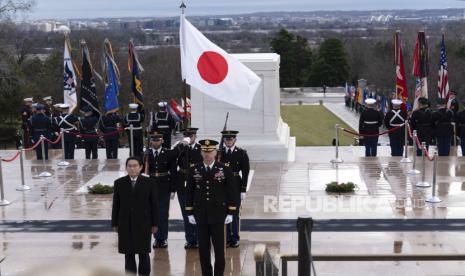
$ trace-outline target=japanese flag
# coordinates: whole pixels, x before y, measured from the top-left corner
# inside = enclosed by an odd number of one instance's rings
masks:
[[[243,108],[250,109],[253,101],[254,96],[261,83],[261,79],[247,67],[209,40],[186,19],[184,15],[181,15],[180,26],[180,41],[182,78],[186,80],[186,83],[211,97],[237,106]]]

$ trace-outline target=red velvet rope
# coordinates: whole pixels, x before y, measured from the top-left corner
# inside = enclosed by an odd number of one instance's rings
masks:
[[[32,147],[24,149],[25,151],[29,151],[33,150],[40,144],[42,139],[38,139],[40,140],[36,142],[37,143],[32,146]]]
[[[404,126],[402,125],[403,126],[398,126],[387,131],[381,133],[375,134],[368,134],[358,133],[350,130],[344,129],[346,128],[340,128],[344,131],[353,135],[367,137],[376,137],[381,136],[387,134],[388,134],[397,130],[402,127]]]
[[[44,137],[44,138],[48,143],[52,144],[56,144],[60,142],[62,136],[61,133],[55,141],[52,141]]]
[[[3,159],[2,157],[1,161],[6,162],[11,162],[15,160],[21,153],[21,151],[17,151],[16,153],[12,158],[8,159]]]
[[[416,143],[418,148],[422,149],[425,155],[429,161],[433,161],[434,159],[435,158],[430,156],[428,151],[427,148],[423,148],[421,143],[418,138],[418,136],[414,137],[416,138],[414,142]],[[408,131],[409,137],[413,139],[413,135],[412,131],[410,127],[410,125],[408,125]],[[416,154],[415,152],[414,154]]]

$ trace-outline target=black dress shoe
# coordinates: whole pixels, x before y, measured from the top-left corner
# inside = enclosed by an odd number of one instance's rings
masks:
[[[239,241],[235,241],[237,242],[233,242],[229,243],[229,247],[234,248],[238,248],[240,244]]]
[[[152,247],[154,248],[152,249],[159,248],[159,244],[158,241],[156,241],[154,242]]]
[[[229,248],[231,244],[231,242],[227,241],[226,244],[226,248]]]
[[[193,242],[186,242],[184,246],[185,249],[193,249],[198,248],[198,247],[197,243]]]
[[[160,241],[159,244],[159,248],[167,248],[168,246],[168,244],[166,240],[162,241]]]

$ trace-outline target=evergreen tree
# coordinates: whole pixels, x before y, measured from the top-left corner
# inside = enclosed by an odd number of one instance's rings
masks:
[[[325,40],[320,46],[317,57],[313,64],[312,70],[307,83],[313,86],[320,86],[324,85],[329,86],[341,86],[345,84],[345,82],[349,80],[350,74],[350,67],[347,60],[347,54],[344,48],[342,41],[334,38],[330,38]]]

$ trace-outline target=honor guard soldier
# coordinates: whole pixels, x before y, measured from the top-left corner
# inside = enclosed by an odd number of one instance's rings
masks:
[[[451,139],[453,132],[452,122],[454,118],[454,114],[453,111],[447,108],[447,100],[440,98],[437,101],[437,106],[438,110],[432,113],[432,122],[434,129],[438,151],[438,156],[449,156],[450,151]]]
[[[225,146],[224,146],[221,153],[221,159],[220,161],[230,168],[233,173],[237,192],[236,199],[236,206],[240,207],[242,201],[245,199],[250,168],[249,158],[247,152],[243,149],[236,146],[236,142],[238,131],[230,130],[221,131]],[[233,222],[227,226],[227,246],[230,247],[237,248],[239,245],[240,235],[239,237],[240,227],[240,208],[233,216]]]
[[[185,249],[196,248],[198,247],[197,231],[195,226],[189,222],[185,208],[186,198],[186,183],[189,169],[195,165],[202,162],[200,144],[196,143],[197,128],[188,128],[183,131],[184,140],[173,148],[178,154],[177,164],[179,169],[176,179],[176,190],[179,203],[182,212],[184,223],[185,236],[186,242],[184,247]]]
[[[159,225],[159,231],[154,235],[155,241],[152,248],[165,248],[169,245],[167,244],[168,232],[168,224],[170,200],[174,199],[175,193],[176,169],[177,169],[176,162],[176,155],[174,151],[162,147],[163,141],[163,135],[161,134],[155,133],[150,136],[150,148],[145,153],[144,159],[145,165],[145,173],[149,175],[156,182],[158,193],[159,217],[160,218]]]
[[[134,152],[130,152],[130,156],[137,156],[141,158],[143,154],[143,129],[142,125],[145,117],[143,112],[138,112],[138,104],[133,103],[129,104],[130,112],[125,116],[124,121],[124,125],[127,129],[127,132],[129,144],[129,148],[131,149],[131,140],[130,125],[132,125],[133,133],[133,139],[132,143]]]
[[[449,95],[449,99],[447,103],[447,108],[451,110],[454,114],[454,118],[455,120],[455,116],[458,114],[459,110],[459,103],[456,97],[457,93],[454,91],[450,91]]]
[[[25,98],[24,101],[24,106],[22,107],[21,114],[22,123],[23,137],[23,147],[28,149],[31,145],[31,133],[29,128],[30,124],[29,125],[29,120],[32,116],[32,108],[33,98]]]
[[[94,115],[93,109],[89,105],[83,108],[84,113],[84,117],[79,119],[80,133],[83,139],[84,143],[85,153],[86,159],[93,159],[98,159],[98,139],[97,129],[100,118]]]
[[[38,142],[42,136],[48,139],[50,136],[52,127],[50,118],[44,114],[44,107],[41,103],[36,107],[37,113],[31,117],[30,122],[30,129],[32,130],[33,138],[33,142],[34,144]],[[48,143],[44,140],[45,157],[42,156],[42,149],[40,145],[35,148],[36,152],[37,160],[41,160],[44,158],[48,161]]]
[[[175,127],[176,122],[167,109],[167,102],[159,102],[159,111],[153,114],[151,120],[151,125],[150,129],[152,133],[153,132],[162,133],[164,141],[163,147],[167,148],[171,148],[171,139],[172,131]]]
[[[186,211],[188,215],[189,223],[197,225],[199,248],[199,253],[202,272],[203,276],[218,275],[223,275],[225,266],[225,224],[231,223],[233,219],[233,215],[237,213],[236,197],[237,193],[232,171],[221,162],[216,162],[217,149],[218,141],[206,140],[199,141],[201,148],[202,162],[197,164],[190,169],[187,182],[186,199]],[[213,243],[215,258],[214,268],[212,271],[210,248]]]
[[[403,156],[403,149],[405,137],[405,128],[404,126],[407,119],[407,112],[400,108],[402,104],[402,100],[396,99],[392,99],[392,108],[386,115],[384,119],[384,123],[386,128],[390,130],[397,128],[397,129],[389,133],[389,137],[391,150],[391,156]]]
[[[365,157],[371,157],[369,156],[375,157],[377,154],[379,128],[383,123],[383,114],[379,111],[375,109],[376,100],[370,98],[365,100],[366,105],[364,110],[361,114],[359,121],[359,133],[363,136],[363,134],[370,135],[363,137],[363,141],[365,146]]]
[[[462,151],[462,156],[465,156],[465,109],[457,113],[456,119],[457,129],[458,136],[460,137],[460,143]],[[465,106],[465,100],[463,100],[461,104]]]
[[[120,116],[115,112],[110,112],[101,117],[100,124],[100,129],[104,134],[104,138],[106,151],[106,155],[107,159],[118,159],[119,136],[118,129],[120,124],[122,120]]]
[[[56,119],[56,123],[59,128],[64,130],[64,141],[65,159],[74,159],[74,155],[76,140],[76,136],[79,134],[77,126],[78,124],[78,118],[74,115],[69,113],[69,108],[70,108],[69,104],[62,104],[61,106],[62,114]]]
[[[429,103],[427,99],[423,97],[418,99],[418,103],[419,109],[414,111],[413,112],[410,119],[410,125],[412,129],[417,131],[417,136],[420,142],[421,143],[426,142],[426,148],[428,149],[430,144],[432,140],[432,113],[429,107],[428,108]],[[417,150],[417,156],[421,156],[423,151],[419,148]]]
[[[44,112],[46,116],[51,117],[52,117],[52,110],[53,100],[51,96],[47,96],[42,98],[43,102],[44,100]]]
[[[60,133],[60,129],[56,123],[57,119],[61,114],[61,107],[62,103],[56,103],[58,104],[54,104],[52,110],[51,108],[51,113],[50,120],[51,118],[52,127],[51,140],[54,141],[57,139]],[[53,149],[61,149],[61,143],[62,142],[50,145]]]

